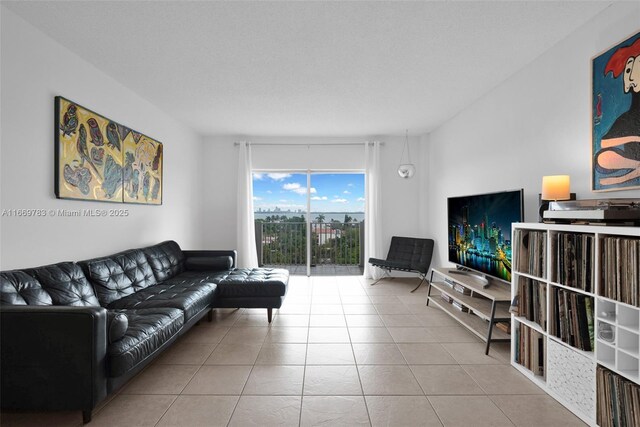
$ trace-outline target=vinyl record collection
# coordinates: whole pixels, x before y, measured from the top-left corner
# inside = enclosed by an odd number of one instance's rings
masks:
[[[640,425],[640,387],[636,384],[627,380],[611,371],[598,365],[596,373],[597,391],[597,424],[602,427],[631,427]]]
[[[602,241],[602,277],[600,295],[612,299],[635,306],[640,306],[640,239],[613,237],[604,237]]]
[[[515,261],[515,270],[524,273],[543,278],[546,276],[546,245],[547,233],[543,231],[526,230],[516,229],[514,233],[515,246],[518,250]]]
[[[580,289],[588,292],[592,292],[594,279],[592,273],[595,261],[595,239],[594,235],[579,233],[558,233],[557,240],[556,263],[556,281],[566,286]]]
[[[552,287],[550,305],[550,313],[549,317],[550,327],[550,333],[570,345],[584,351],[593,351],[594,347],[594,321],[593,317],[594,303],[593,297],[581,294],[556,287]]]
[[[545,342],[544,337],[540,332],[519,323],[519,327],[515,331],[515,339],[518,344],[515,348],[515,361],[531,371],[536,375],[545,376]]]
[[[518,304],[517,311],[518,315],[523,317],[540,325],[543,330],[546,330],[546,284],[526,277],[520,276],[518,280]]]

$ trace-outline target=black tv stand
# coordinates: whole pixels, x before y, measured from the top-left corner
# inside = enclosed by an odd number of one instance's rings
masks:
[[[490,286],[490,282],[485,275],[477,272],[458,267],[456,269],[452,269],[448,270],[448,273],[453,274],[462,275],[474,278],[482,283],[482,288],[486,288]]]

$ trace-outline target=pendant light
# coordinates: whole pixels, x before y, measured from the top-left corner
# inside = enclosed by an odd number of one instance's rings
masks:
[[[415,172],[415,167],[413,163],[411,163],[409,146],[408,135],[408,130],[407,128],[405,138],[405,143],[398,168],[398,173],[400,177],[404,179],[408,179],[414,176]],[[405,150],[407,153],[407,160],[405,164],[404,160],[404,156]]]

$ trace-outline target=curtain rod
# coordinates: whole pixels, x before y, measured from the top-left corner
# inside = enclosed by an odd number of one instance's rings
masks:
[[[315,143],[248,143],[249,145],[256,146],[345,146],[364,145],[369,144],[370,146],[373,145],[373,142],[341,143],[322,143],[319,142]],[[240,142],[234,142],[234,146],[240,145]],[[380,142],[380,145],[385,145],[385,142]]]

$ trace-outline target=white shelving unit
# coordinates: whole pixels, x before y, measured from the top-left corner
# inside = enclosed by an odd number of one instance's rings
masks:
[[[427,304],[432,303],[441,309],[473,333],[486,342],[485,354],[489,353],[491,341],[511,341],[510,335],[504,332],[494,325],[498,322],[508,322],[512,319],[508,310],[511,296],[510,290],[507,285],[496,282],[484,289],[482,281],[473,277],[451,273],[449,268],[432,268],[430,277],[428,291]],[[468,312],[463,312],[441,298],[441,294],[448,295],[451,300],[466,308]],[[457,291],[452,287],[456,285],[462,286],[468,295]],[[437,295],[432,293],[434,289],[438,291]]]
[[[517,294],[519,277],[525,277],[536,280],[540,285],[547,287],[546,315],[547,321],[546,328],[519,316],[512,316],[512,331],[516,330],[521,324],[542,334],[546,348],[544,376],[536,375],[515,361],[516,339],[513,333],[511,363],[517,369],[588,424],[595,426],[597,417],[596,368],[598,364],[635,383],[640,384],[640,308],[611,299],[601,295],[604,284],[602,260],[604,249],[604,239],[609,237],[640,238],[640,227],[623,227],[527,223],[513,224],[512,234],[514,266],[518,266],[519,243],[515,240],[516,233],[525,234],[531,231],[546,233],[544,268],[539,275],[533,275],[526,271],[512,271],[512,298]],[[551,333],[551,323],[550,318],[552,293],[556,288],[571,291],[594,300],[593,316],[594,351],[583,351],[566,343]],[[560,282],[558,271],[559,238],[564,232],[593,236],[593,256],[591,264],[591,275],[594,284],[587,290],[577,289]]]

